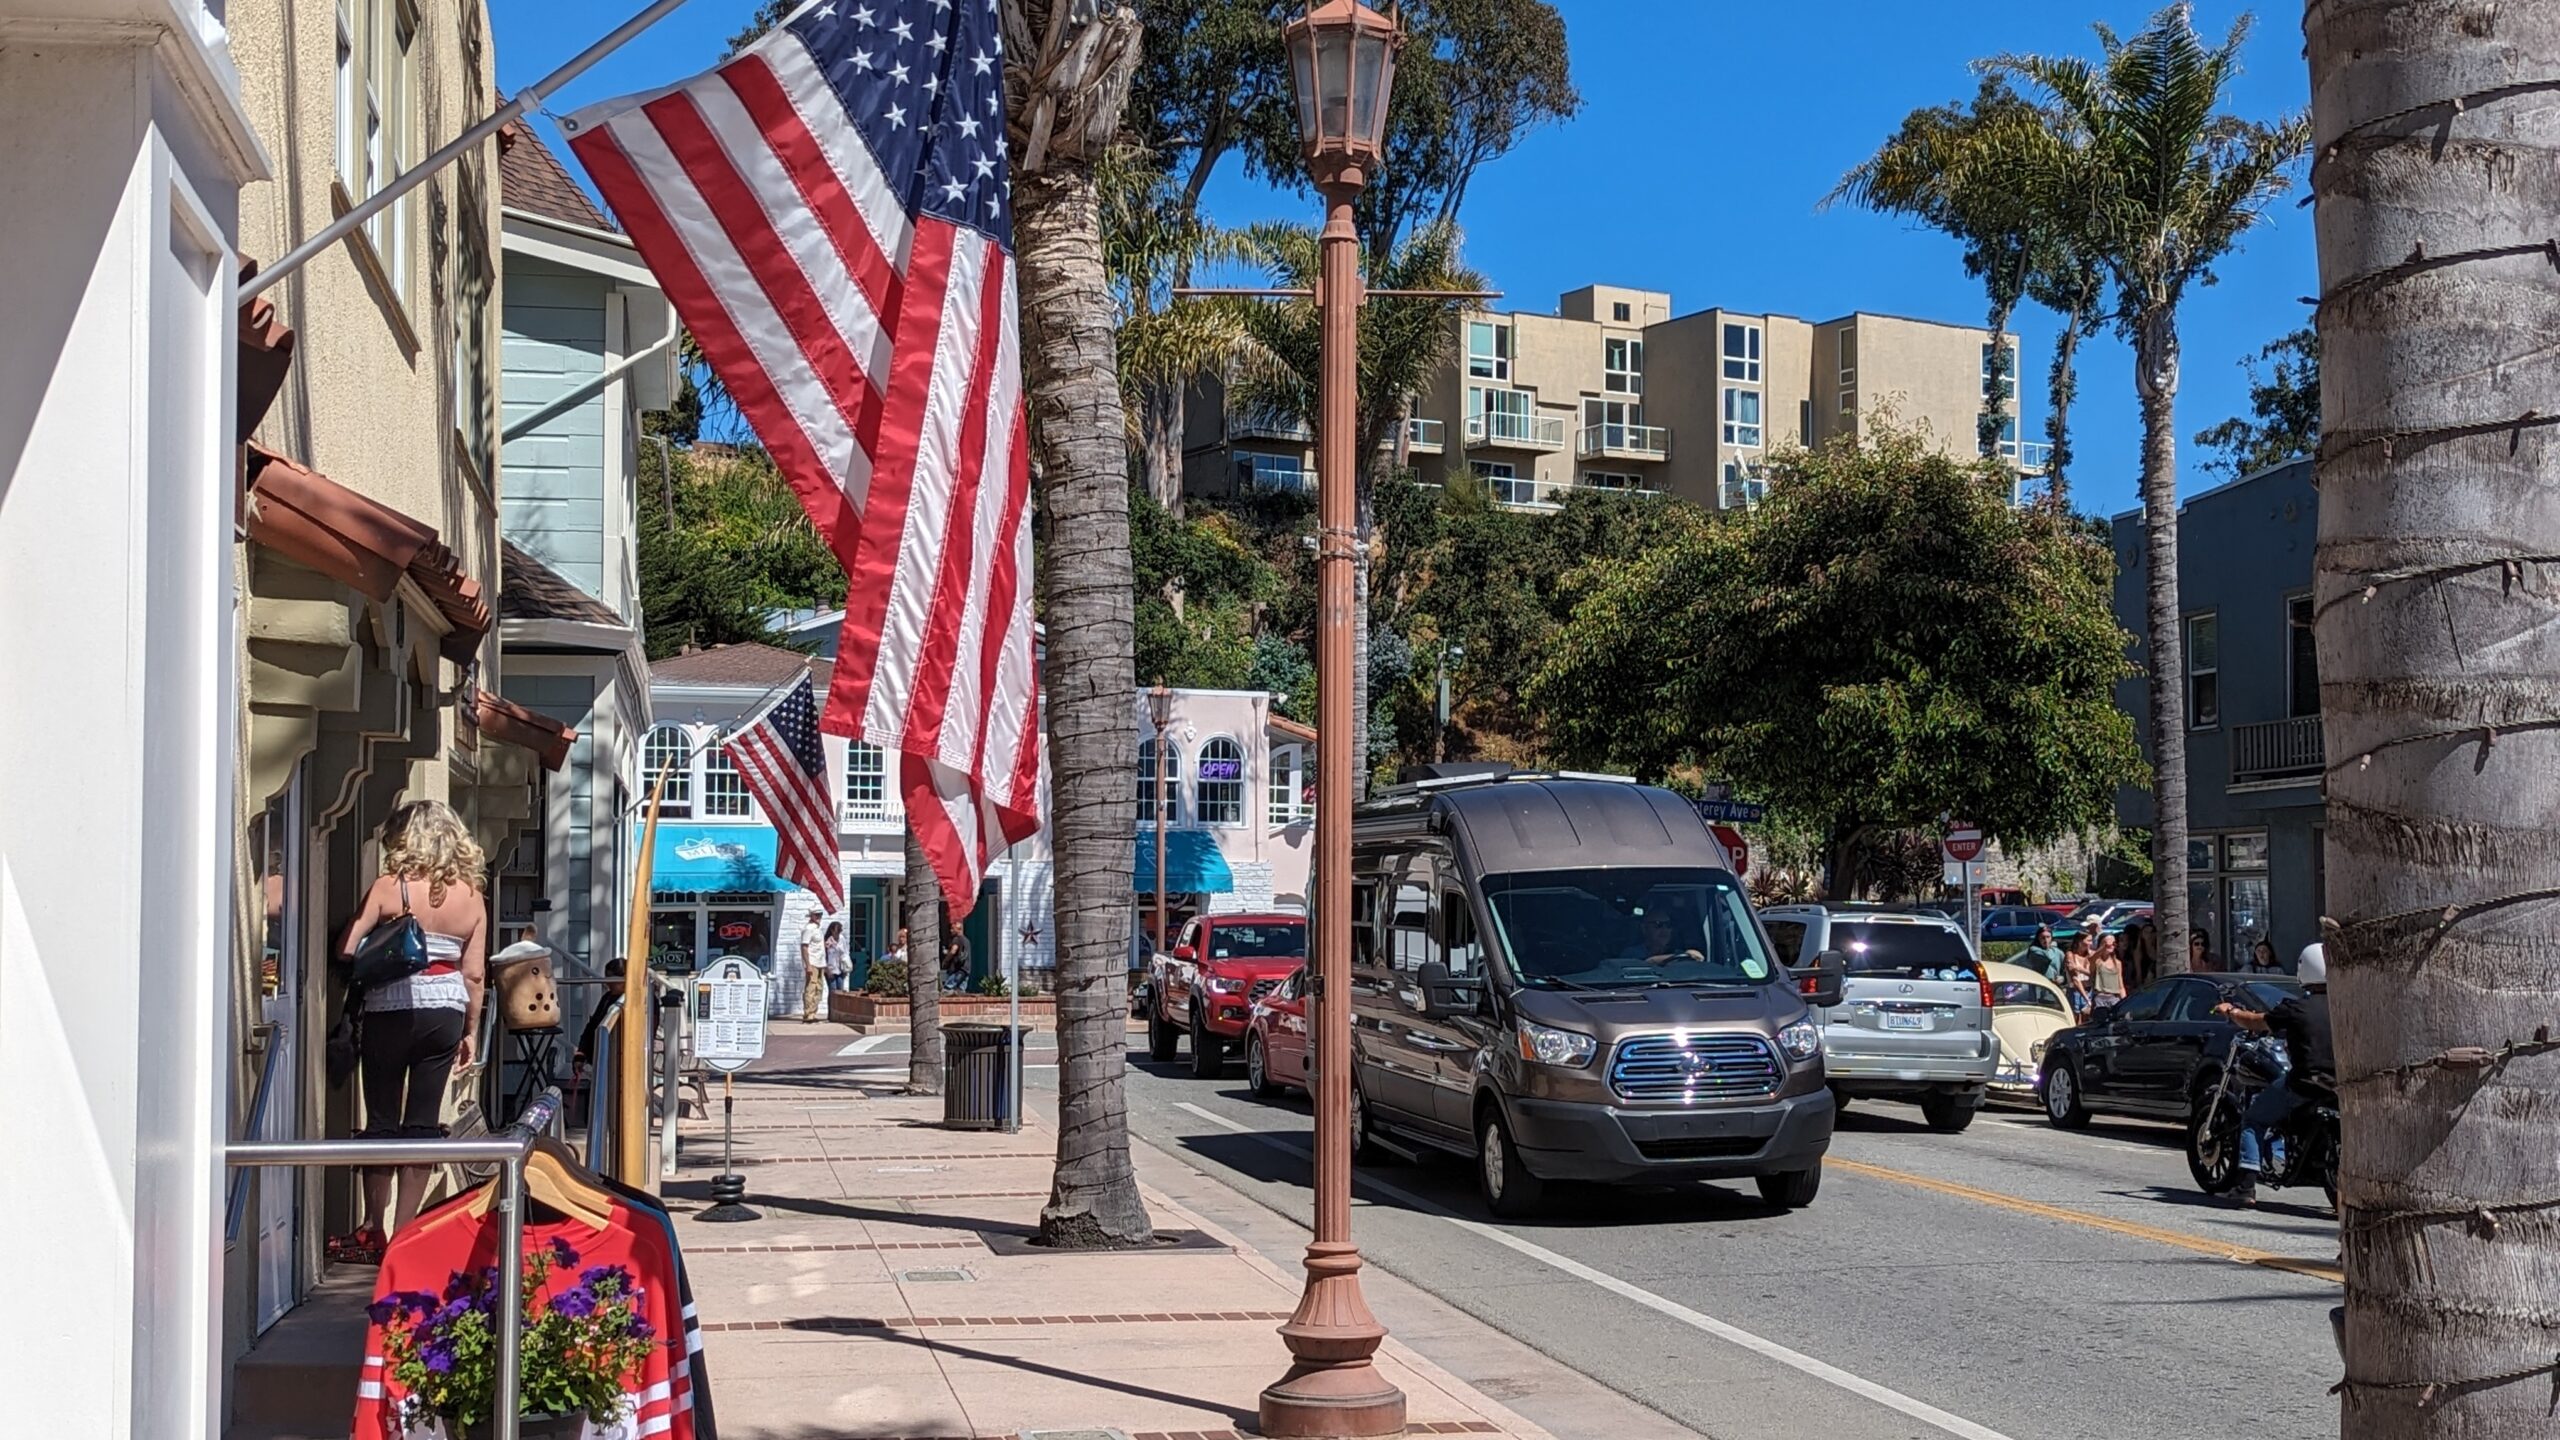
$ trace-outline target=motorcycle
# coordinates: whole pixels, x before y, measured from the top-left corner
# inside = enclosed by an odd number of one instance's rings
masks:
[[[2186,1149],[2190,1173],[2201,1190],[2214,1196],[2230,1193],[2239,1183],[2239,1145],[2243,1116],[2251,1100],[2271,1084],[2287,1083],[2283,1042],[2272,1036],[2236,1033],[2215,1085],[2190,1129]],[[2318,1185],[2335,1205],[2340,1127],[2336,1096],[2324,1087],[2296,1086],[2309,1097],[2268,1140],[2258,1184],[2277,1187]]]

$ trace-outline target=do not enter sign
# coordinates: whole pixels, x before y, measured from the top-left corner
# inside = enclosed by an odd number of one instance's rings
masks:
[[[1970,862],[1979,857],[1984,847],[1984,837],[1979,827],[1965,822],[1950,823],[1941,845],[1947,859],[1960,862]]]

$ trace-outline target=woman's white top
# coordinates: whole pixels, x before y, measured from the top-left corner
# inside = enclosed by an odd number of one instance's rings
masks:
[[[465,943],[463,938],[427,931],[423,932],[430,963],[427,970],[365,991],[365,1008],[367,1012],[438,1008],[468,1011],[469,997],[467,982],[459,966]]]

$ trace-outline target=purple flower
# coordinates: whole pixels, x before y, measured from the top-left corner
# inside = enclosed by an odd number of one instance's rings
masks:
[[[579,1284],[583,1287],[604,1292],[609,1286],[613,1293],[627,1293],[631,1291],[633,1278],[629,1270],[619,1264],[591,1267],[582,1273]]]
[[[550,1249],[555,1266],[564,1269],[577,1263],[578,1253],[564,1238],[554,1237],[550,1242]]]
[[[461,1296],[449,1300],[428,1319],[427,1324],[432,1328],[440,1328],[449,1326],[477,1307],[470,1296]]]
[[[378,1299],[367,1306],[366,1313],[370,1322],[376,1325],[387,1324],[401,1309],[396,1295]]]
[[[637,1339],[648,1339],[654,1337],[654,1329],[646,1319],[635,1315],[629,1322],[628,1332],[631,1337]]]
[[[591,1316],[597,1308],[597,1297],[588,1287],[580,1286],[562,1292],[551,1299],[550,1306],[552,1312],[567,1318],[577,1319]]]
[[[453,1347],[449,1341],[435,1340],[422,1347],[420,1354],[422,1362],[428,1371],[439,1374],[446,1374],[452,1371],[456,1358]]]

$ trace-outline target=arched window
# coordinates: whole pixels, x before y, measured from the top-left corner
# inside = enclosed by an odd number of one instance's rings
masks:
[[[641,784],[644,789],[654,786],[661,771],[673,767],[668,774],[663,799],[662,813],[677,816],[691,815],[693,787],[688,754],[691,744],[690,738],[682,728],[671,725],[661,725],[650,730],[644,745]]]
[[[1302,757],[1301,747],[1290,745],[1275,748],[1271,754],[1267,802],[1270,822],[1276,825],[1285,825],[1299,819]]]
[[[1135,795],[1137,820],[1142,824],[1156,824],[1156,777],[1161,766],[1164,823],[1179,823],[1182,811],[1178,745],[1167,741],[1160,752],[1158,741],[1152,737],[1142,740],[1139,752]]]
[[[715,744],[705,747],[702,755],[703,785],[702,815],[706,817],[745,818],[752,814],[750,797],[742,776],[724,749]]]
[[[854,739],[848,744],[846,775],[846,813],[851,818],[871,820],[887,819],[890,813],[887,801],[885,754],[879,747]]]
[[[1197,813],[1203,824],[1242,825],[1246,818],[1247,766],[1241,746],[1230,737],[1214,737],[1201,746],[1196,763]]]

